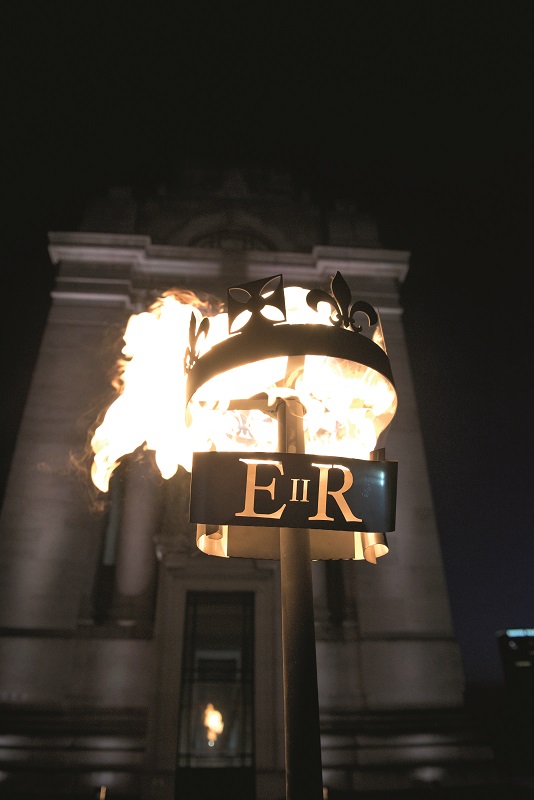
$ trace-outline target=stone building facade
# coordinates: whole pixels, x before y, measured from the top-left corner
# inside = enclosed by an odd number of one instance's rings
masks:
[[[3,721],[0,742],[1,797],[119,797],[164,799],[206,796],[215,784],[219,796],[278,800],[285,796],[279,563],[270,560],[213,558],[198,551],[187,514],[188,474],[183,469],[164,481],[154,469],[150,453],[140,451],[123,461],[108,495],[96,491],[87,472],[87,441],[97,419],[115,396],[111,384],[127,318],[145,310],[163,292],[174,287],[225,297],[227,287],[281,273],[286,284],[325,288],[339,270],[354,294],[379,309],[400,403],[387,440],[387,456],[399,462],[396,529],[389,537],[390,552],[375,565],[362,561],[315,562],[313,580],[324,796],[346,798],[358,791],[393,791],[438,784],[453,787],[488,779],[492,754],[474,738],[463,713],[463,676],[459,650],[454,636],[400,304],[399,291],[409,267],[409,253],[381,248],[375,223],[347,204],[322,210],[286,175],[267,171],[190,168],[178,186],[143,196],[121,186],[91,203],[78,230],[49,233],[49,254],[58,271],[51,307],[23,417],[0,520],[0,683]],[[243,711],[240,745],[210,764],[184,743],[183,722],[198,699],[196,682],[203,673],[208,682],[229,684]]]

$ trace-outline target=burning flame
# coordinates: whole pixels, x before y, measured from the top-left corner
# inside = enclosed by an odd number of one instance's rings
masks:
[[[223,732],[224,726],[221,713],[215,709],[212,703],[208,703],[204,711],[204,719],[203,723],[207,730],[208,745],[212,746],[217,739],[218,735]]]
[[[94,483],[103,493],[108,490],[110,477],[122,457],[142,446],[154,451],[157,465],[164,479],[172,478],[180,465],[190,472],[193,453],[214,449],[223,450],[277,451],[278,437],[277,420],[257,409],[235,410],[228,408],[233,397],[247,398],[266,392],[268,405],[272,408],[277,398],[296,395],[306,410],[303,422],[306,452],[366,459],[375,448],[379,436],[393,418],[396,408],[396,393],[388,381],[372,369],[357,363],[318,355],[306,356],[290,383],[281,379],[287,372],[287,357],[277,357],[239,367],[217,376],[200,387],[186,408],[186,374],[183,366],[192,312],[200,324],[207,308],[194,293],[173,291],[166,294],[146,312],[131,316],[125,328],[122,367],[118,396],[108,409],[90,442],[94,455],[91,474]],[[287,322],[330,325],[330,307],[320,302],[317,313],[306,304],[307,290],[295,286],[284,289]],[[196,343],[200,356],[228,336],[228,314],[216,313],[210,319],[209,333]],[[381,328],[377,325],[373,338],[384,349]]]

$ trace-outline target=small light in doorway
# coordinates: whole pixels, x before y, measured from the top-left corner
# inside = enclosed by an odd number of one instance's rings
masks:
[[[213,747],[216,740],[219,734],[223,732],[224,726],[221,713],[215,709],[212,703],[208,703],[204,711],[204,720],[203,724],[207,729],[208,746]]]

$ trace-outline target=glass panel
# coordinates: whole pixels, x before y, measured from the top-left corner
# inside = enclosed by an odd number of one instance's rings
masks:
[[[215,767],[253,766],[253,623],[254,593],[189,592],[187,596],[183,656],[181,697],[179,721],[178,766]]]

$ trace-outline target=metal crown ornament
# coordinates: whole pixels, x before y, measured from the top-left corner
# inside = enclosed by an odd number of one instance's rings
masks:
[[[397,407],[397,396],[377,310],[366,301],[351,302],[351,290],[339,271],[331,281],[330,290],[310,289],[305,296],[305,322],[289,320],[282,274],[228,288],[228,336],[200,355],[202,337],[208,337],[210,322],[205,316],[198,325],[193,313],[184,365],[187,376],[186,399],[188,410],[197,402],[205,414],[210,402],[203,399],[206,387],[211,385],[213,399],[223,377],[227,386],[221,392],[229,409],[253,410],[276,418],[280,404],[297,397],[302,411],[298,440],[289,449],[279,446],[277,452],[227,450],[195,454],[192,464],[190,520],[197,523],[197,546],[206,553],[227,557],[280,558],[278,527],[309,528],[312,559],[375,559],[388,551],[385,532],[394,529],[397,463],[385,460],[384,437]],[[342,423],[331,421],[344,401],[347,419]],[[258,373],[265,376],[266,387],[258,390]],[[317,431],[326,436],[327,445],[318,444]],[[255,368],[255,381],[248,381],[251,367]]]

